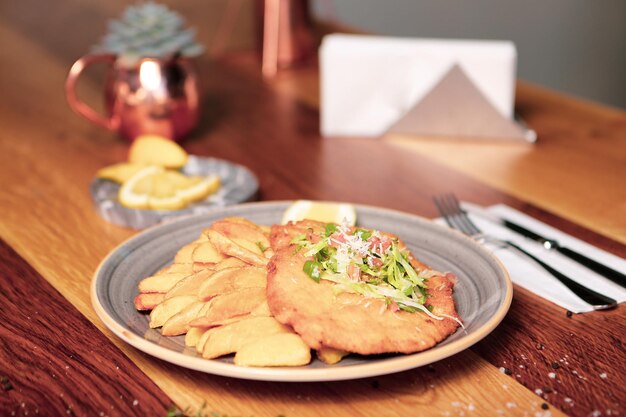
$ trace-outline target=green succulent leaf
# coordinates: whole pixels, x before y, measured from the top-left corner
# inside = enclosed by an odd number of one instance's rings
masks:
[[[107,32],[100,43],[94,47],[94,52],[105,53],[111,53],[119,56],[124,63],[131,64],[143,57],[162,58],[167,58],[178,55],[186,57],[198,56],[204,52],[203,46],[195,42],[195,29],[185,29],[184,19],[176,12],[163,5],[152,2],[148,2],[128,7],[120,18],[109,22]]]

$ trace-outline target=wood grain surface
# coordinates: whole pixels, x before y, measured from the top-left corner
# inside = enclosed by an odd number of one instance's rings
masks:
[[[126,159],[128,144],[71,113],[61,91],[68,68],[102,33],[105,20],[121,11],[125,2],[61,0],[53,6],[29,0],[2,4],[0,19],[0,174],[0,237],[6,244],[0,248],[1,373],[11,381],[15,389],[0,392],[0,414],[33,415],[32,405],[50,402],[49,415],[100,415],[164,415],[171,399],[178,407],[230,416],[409,415],[476,416],[623,415],[625,403],[624,308],[568,317],[565,311],[516,286],[512,310],[497,330],[473,348],[428,367],[388,376],[345,382],[293,384],[237,380],[186,370],[142,354],[113,336],[96,317],[88,297],[91,276],[106,253],[136,232],[105,223],[94,211],[87,191],[96,169]],[[430,198],[442,192],[456,192],[461,198],[482,204],[505,203],[619,256],[626,257],[622,236],[624,198],[605,170],[621,173],[626,144],[616,139],[624,129],[621,112],[582,103],[531,86],[518,89],[519,108],[540,134],[541,143],[525,158],[522,173],[507,165],[478,163],[494,156],[482,144],[453,146],[412,140],[418,148],[415,153],[395,141],[320,137],[317,93],[318,77],[314,64],[280,74],[275,80],[262,80],[255,52],[243,51],[212,59],[205,55],[197,61],[204,101],[200,126],[183,145],[190,153],[227,159],[248,166],[260,180],[260,200],[309,199],[338,200],[387,207],[432,218],[437,214]],[[92,104],[101,101],[101,83],[96,70],[81,81],[80,96]],[[206,2],[191,2],[180,7],[198,26],[213,9]],[[547,161],[552,171],[567,170],[552,193],[532,172],[544,172]],[[566,188],[578,193],[590,185],[595,201],[585,205],[562,193]],[[239,46],[250,46],[250,19],[245,21],[234,42]],[[592,161],[595,173],[571,169],[571,162]],[[50,375],[64,375],[70,365],[72,382]],[[210,43],[213,26],[200,37]],[[53,326],[60,314],[69,317],[61,325]],[[77,335],[61,344],[63,332]],[[124,370],[124,376],[112,371],[112,363]],[[573,135],[573,147],[568,148],[567,137]],[[67,359],[80,353],[81,361]]]
[[[39,415],[43,416],[64,415],[78,416],[101,415],[120,415],[133,416],[164,415],[173,403],[166,395],[94,326],[73,307],[48,283],[8,246],[0,240],[0,303],[2,310],[0,325],[0,377],[1,381],[0,408],[2,415]]]
[[[622,148],[626,134],[626,112],[589,103],[542,89],[527,83],[520,83],[517,92],[516,108],[527,124],[536,130],[538,137],[537,143],[533,145],[524,142],[499,144],[489,140],[482,143],[460,139],[415,138],[407,135],[392,134],[385,138],[403,148],[428,157],[480,181],[621,242],[626,244],[626,188],[623,183],[626,176],[626,151]]]

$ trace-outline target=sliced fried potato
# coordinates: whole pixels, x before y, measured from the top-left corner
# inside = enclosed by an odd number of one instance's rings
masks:
[[[245,219],[231,217],[216,222],[211,225],[210,229],[219,232],[237,244],[257,254],[262,255],[265,250],[271,246],[267,237],[258,226]]]
[[[214,298],[209,301],[210,305],[206,314],[204,317],[211,322],[222,320],[241,315],[249,314],[260,305],[266,301],[265,288],[247,288],[220,295]]]
[[[142,311],[148,311],[153,309],[164,300],[165,294],[163,293],[141,293],[135,297],[134,301],[134,305],[137,310]]]
[[[327,364],[332,365],[337,363],[342,360],[345,356],[349,354],[349,352],[332,348],[324,347],[316,351],[317,357],[323,362]]]
[[[165,295],[165,300],[175,296],[186,295],[197,295],[199,290],[204,282],[211,278],[214,272],[208,269],[204,269],[202,270],[187,276],[176,283]]]
[[[215,271],[218,271],[223,269],[248,266],[250,264],[248,264],[240,259],[235,257],[228,257],[218,263],[214,266]]]
[[[205,345],[210,335],[209,332],[210,328],[195,328],[193,327],[189,330],[196,329],[201,329],[201,334],[197,341],[195,346],[197,353],[202,354]],[[238,317],[225,320],[219,323],[215,323],[211,328],[215,328],[221,326],[231,324],[240,321],[247,317],[243,316]]]
[[[157,292],[162,293],[166,293],[176,285],[176,284],[189,275],[186,273],[165,273],[156,275],[145,278],[139,282],[138,287],[140,293],[153,293]]]
[[[193,242],[184,246],[179,250],[175,256],[174,261],[175,264],[192,264],[193,262],[192,254],[196,247],[201,243]]]
[[[194,347],[197,345],[198,341],[203,334],[208,330],[204,328],[192,327],[190,327],[187,332],[185,336],[185,346],[190,347]]]
[[[200,301],[196,301],[188,305],[180,311],[169,318],[163,325],[161,331],[162,335],[167,336],[177,336],[186,333],[189,328],[188,323],[195,319],[205,303]]]
[[[201,355],[203,351],[207,341],[210,335],[209,331],[211,330],[209,329],[201,329],[204,330],[204,331],[198,339],[195,346],[196,347],[196,351]]]
[[[208,237],[203,233],[199,234],[201,235],[192,243],[203,243],[208,241]]]
[[[192,269],[192,265],[188,263],[173,263],[163,268],[158,272],[155,275],[166,273],[181,273],[190,274],[193,272]]]
[[[279,333],[263,337],[243,346],[237,350],[234,359],[234,363],[240,366],[263,367],[290,366],[304,366],[311,362],[311,349],[296,333]]]
[[[255,229],[257,229],[261,230],[261,226],[260,226],[253,222],[245,218],[237,216],[229,216],[231,217],[226,217],[221,220],[221,222],[225,222],[241,224],[246,225]]]
[[[217,271],[202,283],[197,292],[199,298],[206,301],[216,296],[239,290],[245,288],[265,288],[267,281],[267,274],[265,269],[252,266],[241,268],[228,268]]]
[[[195,262],[192,264],[192,270],[194,273],[197,272],[204,270],[215,270],[215,266],[218,264],[212,263]]]
[[[204,242],[199,244],[195,248],[192,253],[192,262],[213,263],[217,263],[225,259],[225,256],[219,252],[211,242],[208,240]]]
[[[253,309],[250,313],[251,316],[264,317],[262,316],[271,317],[273,316],[271,312],[268,304],[267,299]]]
[[[173,297],[163,302],[155,307],[150,314],[150,320],[149,327],[154,328],[161,327],[169,319],[192,303],[196,302],[198,300],[196,296],[192,295],[185,295],[183,296]]]
[[[214,230],[208,230],[207,234],[211,242],[214,244],[218,251],[226,255],[238,258],[245,262],[253,265],[265,267],[269,261],[268,259],[260,255],[240,246],[221,233]]]
[[[254,317],[238,321],[234,323],[210,329],[206,342],[203,347],[202,357],[210,359],[236,352],[244,346],[264,337],[274,334],[283,333],[291,333],[290,329],[271,317]]]

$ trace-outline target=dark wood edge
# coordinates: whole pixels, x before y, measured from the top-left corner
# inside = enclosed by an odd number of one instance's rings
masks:
[[[165,416],[172,403],[168,396],[120,350],[7,244],[0,240],[0,354],[0,415],[9,415],[152,416]]]

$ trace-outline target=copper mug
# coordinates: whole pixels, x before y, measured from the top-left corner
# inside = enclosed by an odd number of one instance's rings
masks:
[[[131,141],[141,134],[157,134],[178,141],[185,137],[196,125],[198,118],[198,91],[195,73],[188,60],[177,58],[164,60],[152,58],[144,58],[132,67],[122,66],[116,56],[107,54],[91,54],[78,59],[71,68],[66,81],[65,90],[68,101],[72,109],[92,122],[109,130],[117,132],[122,136]],[[106,78],[104,95],[107,117],[102,116],[85,103],[78,99],[75,90],[78,79],[85,68],[97,62],[109,63],[111,67]]]

